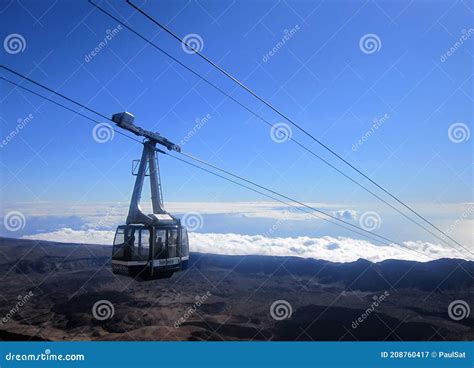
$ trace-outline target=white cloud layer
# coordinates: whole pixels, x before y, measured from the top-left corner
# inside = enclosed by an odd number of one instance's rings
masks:
[[[172,213],[181,213],[196,212],[202,215],[233,215],[241,217],[276,219],[309,220],[318,220],[311,214],[299,211],[294,207],[272,202],[166,202],[166,209]],[[10,206],[5,206],[5,212],[13,210],[22,212],[26,217],[55,216],[66,216],[77,215],[97,228],[97,221],[102,226],[121,222],[127,215],[129,202],[85,203],[72,203],[36,202],[17,204]],[[306,203],[310,206],[323,210],[328,213],[346,214],[353,213],[346,204]],[[145,213],[151,213],[151,202],[142,201],[141,205]]]
[[[203,232],[191,234],[191,250],[206,253],[246,255],[251,254],[294,256],[342,262],[352,261],[361,258],[373,261],[388,259],[396,259],[425,260],[445,257],[471,259],[465,251],[461,253],[446,245],[437,245],[438,241],[426,238],[426,234],[414,226],[409,227],[394,216],[373,207],[353,207],[341,204],[310,203],[313,207],[322,209],[341,219],[359,225],[357,219],[367,210],[377,210],[381,218],[382,227],[380,233],[392,239],[405,240],[403,247],[397,245],[383,246],[374,244],[369,241],[354,239],[351,233],[319,220],[310,214],[301,212],[293,208],[270,202],[217,202],[213,203],[195,202],[180,203],[171,201],[167,206],[171,213],[182,214],[195,211],[203,216],[203,227],[198,229]],[[19,211],[26,217],[25,238],[46,240],[70,243],[112,244],[115,227],[124,222],[128,208],[128,202],[90,203],[70,203],[34,202],[1,207],[2,212]],[[436,213],[438,226],[471,249],[473,244],[474,203],[458,203],[437,207],[433,205],[418,206],[424,211]],[[1,235],[12,236],[7,230]],[[257,233],[262,234],[253,236],[244,234]],[[414,239],[422,239],[427,241],[408,241]],[[299,234],[313,236],[295,236]],[[409,249],[423,253],[418,254]]]
[[[427,261],[440,258],[453,258],[461,257],[452,251],[441,246],[425,242],[406,242],[404,247],[396,245],[386,246],[376,245],[364,240],[360,240],[343,237],[331,237],[327,236],[318,238],[302,237],[271,238],[260,235],[245,235],[229,233],[224,234],[216,233],[190,233],[190,250],[196,252],[232,255],[258,255],[291,256],[319,259],[337,262],[350,262],[361,258],[376,262],[388,259],[400,259],[422,261]],[[26,236],[22,238],[71,243],[98,244],[113,244],[114,231],[88,230],[72,230],[68,228],[64,228],[57,231],[46,233]]]
[[[110,245],[113,243],[115,232],[107,230],[97,230],[93,229],[83,230],[75,230],[68,228],[63,228],[56,231],[31,235],[22,236],[22,239],[42,240],[55,242],[79,244],[97,244]]]

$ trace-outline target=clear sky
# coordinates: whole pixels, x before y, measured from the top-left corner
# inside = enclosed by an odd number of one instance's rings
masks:
[[[458,237],[472,244],[472,172],[473,64],[474,21],[472,4],[464,1],[147,1],[142,8],[182,36],[195,33],[203,40],[202,51],[347,159],[446,229],[468,211]],[[0,8],[2,42],[14,33],[24,37],[24,50],[0,49],[1,62],[108,115],[125,110],[134,113],[138,124],[178,142],[190,137],[182,149],[304,201],[326,205],[334,211],[353,208],[360,212],[375,210],[387,218],[385,231],[401,240],[427,240],[431,239],[377,204],[376,200],[290,142],[276,143],[271,139],[269,127],[171,61],[83,0],[79,1],[4,1]],[[3,213],[27,206],[38,209],[42,203],[79,203],[94,207],[100,203],[127,202],[132,188],[131,161],[139,157],[141,146],[118,135],[103,144],[94,140],[91,123],[0,81],[0,114],[2,138],[18,131],[0,150]],[[165,158],[161,162],[165,200],[172,202],[241,202],[263,200],[263,198]],[[183,51],[182,46],[122,1],[102,2],[102,6],[131,25],[186,64],[201,73],[276,125],[284,120],[244,92],[195,55]],[[211,230],[222,232],[257,233],[265,230],[238,226],[230,220]],[[346,170],[340,163],[294,128],[293,137],[314,148],[316,152]],[[27,235],[41,231],[29,221]],[[99,45],[110,31],[113,35],[104,48]],[[196,118],[208,120],[196,130]],[[19,129],[18,119],[31,118]],[[3,71],[1,76],[20,80]],[[455,128],[462,138],[452,135]],[[292,34],[282,43],[285,34]],[[44,230],[53,230],[50,223]]]

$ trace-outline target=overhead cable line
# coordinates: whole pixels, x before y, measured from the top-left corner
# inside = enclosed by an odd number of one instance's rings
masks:
[[[15,75],[47,90],[52,93],[57,95],[81,107],[82,108],[87,110],[105,119],[110,120],[109,117],[106,116],[97,111],[90,108],[82,104],[77,102],[66,96],[40,83],[33,80],[27,76],[23,75],[24,74],[19,73],[12,69],[3,65],[0,65],[0,68],[4,69]]]
[[[184,155],[189,158],[211,167],[239,179],[275,194],[293,202],[297,203],[298,205],[302,205],[312,210],[320,213],[335,220],[346,224],[357,229],[373,235],[385,241],[397,243],[391,240],[371,231],[367,230],[338,218],[329,214],[325,212],[309,206],[303,203],[281,194],[273,190],[268,189],[249,180],[238,176],[233,174],[226,170],[217,168],[217,166],[208,163],[189,154],[186,154],[183,152],[180,153]],[[112,122],[114,122],[112,119],[103,114],[99,112],[89,108],[83,104],[76,101],[32,79],[25,76],[25,79],[34,84],[41,87],[50,92],[73,103],[82,108],[84,108]],[[18,76],[23,77],[23,75],[9,68],[3,67],[5,66],[0,66],[1,67],[6,69]]]
[[[275,194],[297,204],[298,205],[292,205],[279,199],[255,189],[211,171],[167,153],[161,150],[156,150],[162,153],[205,171],[248,189],[284,204],[297,208],[297,209],[334,224],[335,225],[386,245],[394,244],[399,246],[404,250],[417,253],[429,258],[428,256],[416,250],[407,248],[403,245],[395,241],[363,228],[352,224],[308,205],[260,185],[256,183],[213,165],[189,154],[180,153],[189,158],[213,168],[214,169],[258,187],[264,190]],[[85,118],[98,124],[102,123],[64,105],[48,98],[29,89],[0,76],[0,79],[16,86],[46,100],[64,108]],[[352,227],[350,228],[320,216],[299,207],[300,205],[307,208]],[[84,105],[65,96],[60,94],[45,86],[46,90],[58,95],[79,106],[89,109]],[[125,134],[122,135],[139,143],[144,143],[136,139]],[[104,117],[108,120],[113,121],[113,120],[98,112],[96,113]],[[362,231],[367,234],[361,234],[358,230]],[[36,83],[33,79],[31,83]],[[386,243],[382,242],[380,239],[384,240]]]
[[[251,187],[219,174],[217,173],[168,153],[160,150],[160,152],[166,154],[166,155],[203,171],[213,175],[231,182],[237,185],[262,195],[273,200],[294,208],[298,210],[309,214],[319,219],[321,219],[340,227],[344,228],[347,230],[368,238],[382,244],[391,246],[391,244],[398,245],[404,251],[414,252],[433,261],[434,259],[423,253],[414,249],[411,249],[395,241],[391,241],[387,243],[368,235],[342,225],[323,217],[317,215],[313,211],[320,212],[327,216],[329,216],[325,213],[317,210],[312,211],[302,208],[298,205],[289,203],[270,195]],[[224,170],[216,167],[217,170],[223,172],[227,172]],[[313,207],[302,204],[303,207],[312,208]],[[240,180],[250,182],[242,177]],[[274,192],[278,195],[284,198],[287,197]],[[239,177],[233,174],[229,173],[230,176]],[[287,198],[293,202],[300,203],[294,200]],[[205,163],[202,160],[198,159],[198,162]],[[252,184],[258,187],[262,187],[257,184]],[[344,221],[342,221],[346,224],[353,225]],[[272,191],[263,187],[265,190]],[[184,154],[184,156],[191,156]],[[376,234],[372,232],[368,233]]]
[[[314,141],[341,161],[354,170],[377,187],[415,215],[427,223],[446,237],[463,248],[468,251],[465,247],[427,219],[405,203],[396,196],[380,185],[363,172],[340,155],[297,123],[256,93],[235,77],[191,45],[186,42],[166,26],[159,22],[129,0],[125,1],[137,11],[174,38],[186,46],[196,54],[219,71],[257,99],[291,124],[296,128]]]
[[[246,106],[226,92],[216,85],[186,65],[164,50],[147,38],[101,7],[90,0],[88,0],[89,3],[109,17],[113,19],[153,47],[190,72],[231,100],[271,127],[273,127],[273,124]],[[401,215],[438,239],[448,246],[453,246],[443,238],[442,238],[430,230],[425,226],[415,220],[363,185],[353,178],[343,172],[335,166],[295,139],[282,130],[280,133],[284,135],[288,140],[292,141],[306,151],[321,161],[358,186],[379,200],[387,205]],[[465,250],[472,254],[469,250],[465,248],[460,244],[453,240],[455,242]]]
[[[246,179],[240,178],[236,175],[222,169],[218,170],[224,172],[227,174],[235,177],[268,191],[297,203],[298,205],[302,205],[322,214],[356,228],[370,234],[376,236],[385,241],[396,243],[396,242],[370,231],[360,228],[357,226],[344,221],[324,212],[305,205],[301,202],[296,201],[286,196],[280,194],[275,191],[266,189],[266,188]],[[0,76],[0,79],[4,80],[35,95],[64,108],[71,112],[75,113],[92,121],[98,124],[102,124],[100,122],[57,102],[39,94],[29,89]],[[42,85],[31,79],[27,79],[33,83],[39,85],[49,91],[83,108],[93,111],[104,118],[113,122],[112,119],[101,113],[90,109],[83,104],[61,94],[48,87]],[[189,158],[212,167],[216,170],[217,167],[206,162],[191,155],[179,152]],[[142,142],[125,134],[123,135],[140,143]],[[159,152],[166,153],[163,151],[159,150]],[[20,75],[20,74],[15,72],[15,74]]]
[[[36,92],[28,88],[23,86],[8,79],[0,76],[0,80],[2,80],[17,87],[46,100],[49,102],[61,107],[82,117],[92,122],[96,125],[104,124],[102,122],[92,118],[78,111],[72,109],[47,97]],[[124,136],[137,142],[142,143],[140,140],[126,134],[123,131],[115,129],[112,126],[108,128],[114,131],[114,132]],[[107,120],[111,120],[108,117]]]

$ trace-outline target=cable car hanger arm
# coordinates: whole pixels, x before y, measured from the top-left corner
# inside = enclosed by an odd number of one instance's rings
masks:
[[[129,131],[138,136],[141,136],[153,142],[160,144],[164,146],[169,150],[181,152],[181,147],[162,136],[158,133],[152,132],[144,129],[135,125],[134,124],[134,115],[128,112],[121,112],[113,115],[111,121],[115,123],[119,127],[125,130]]]

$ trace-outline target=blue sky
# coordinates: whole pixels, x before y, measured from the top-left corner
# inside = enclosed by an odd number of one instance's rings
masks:
[[[159,1],[143,3],[143,8],[182,36],[196,32],[203,40],[202,51],[331,147],[409,203],[423,210],[445,229],[465,212],[472,200],[472,137],[456,144],[448,138],[448,130],[454,124],[463,123],[469,133],[473,115],[472,67],[474,28],[472,4],[462,1],[374,1],[296,2]],[[26,43],[25,51],[13,54],[0,50],[2,63],[54,88],[108,115],[127,110],[136,115],[137,123],[179,142],[192,130],[197,120],[209,116],[208,121],[185,145],[184,150],[304,201],[329,204],[336,210],[353,206],[360,211],[375,209],[389,219],[390,227],[384,230],[405,240],[426,240],[425,236],[379,206],[374,199],[290,142],[277,144],[270,137],[269,127],[184,70],[125,29],[120,30],[88,63],[85,59],[117,24],[84,1],[11,1],[1,5],[1,40],[14,33],[22,35]],[[128,200],[134,182],[130,173],[131,161],[140,155],[140,146],[118,135],[106,143],[97,143],[92,136],[92,125],[83,119],[1,82],[1,132],[4,137],[17,127],[18,121],[32,114],[33,118],[0,152],[2,164],[0,168],[2,201],[10,211],[21,203],[77,202],[91,204]],[[240,202],[262,200],[262,198],[168,159],[161,161],[165,200],[173,202]],[[103,2],[103,7],[128,21],[135,29],[151,38],[162,47],[275,124],[284,121],[194,55],[185,53],[180,44],[122,2]],[[359,42],[366,34],[374,34],[380,39],[378,52],[364,53]],[[372,136],[354,151],[353,147],[383,116],[387,117]],[[298,29],[272,57],[265,58],[290,29]],[[312,146],[316,152],[342,168],[340,164],[318,146]],[[468,38],[449,56],[442,58],[464,34]],[[314,143],[294,129],[293,136],[309,146]],[[227,223],[218,228],[223,232],[234,225]],[[246,233],[244,224],[234,231]],[[409,235],[400,234],[400,225]],[[19,80],[3,71],[3,76]]]

